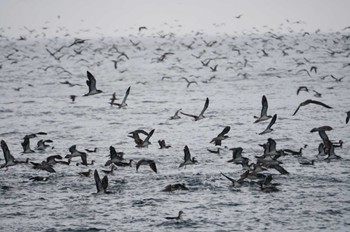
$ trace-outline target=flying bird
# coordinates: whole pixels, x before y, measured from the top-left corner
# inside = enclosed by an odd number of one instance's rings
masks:
[[[258,134],[260,135],[272,132],[274,130],[271,128],[275,123],[277,118],[277,114],[275,114],[272,118],[269,124],[265,130],[262,132]]]
[[[147,165],[156,173],[157,173],[157,169],[156,164],[154,160],[146,159],[142,159],[138,161],[136,165],[136,171],[138,171],[139,167],[142,165]]]
[[[97,89],[96,88],[96,80],[92,74],[88,71],[87,70],[87,75],[88,81],[87,79],[86,83],[89,88],[89,92],[83,96],[88,96],[97,94],[102,93],[102,91]]]
[[[179,167],[180,168],[186,165],[189,165],[197,163],[197,161],[194,156],[192,159],[191,156],[188,146],[186,145],[184,148],[184,162],[181,163]]]
[[[203,108],[201,112],[197,117],[197,115],[193,115],[181,112],[181,114],[185,115],[186,116],[193,117],[195,121],[197,121],[204,118],[204,113],[208,107],[209,105],[209,98],[206,98],[206,101]]]
[[[103,177],[102,182],[101,180],[97,170],[95,168],[94,174],[94,178],[97,190],[97,193],[103,193],[107,194],[111,192],[107,191],[108,183],[108,177],[106,176]]]
[[[129,95],[131,86],[129,86],[129,87],[126,91],[125,95],[121,103],[116,103],[114,102],[116,98],[115,97],[115,92],[113,95],[111,99],[111,103],[109,104],[113,105],[117,105],[120,108],[125,108],[127,106],[126,102],[128,95]]]
[[[217,135],[218,136],[214,138],[209,142],[211,143],[215,143],[215,146],[221,146],[222,140],[223,140],[229,137],[230,136],[225,135],[230,131],[230,126],[226,126],[221,133]]]
[[[300,104],[294,113],[293,116],[297,113],[300,107],[305,106],[309,104],[314,104],[322,106],[326,108],[332,109],[333,108],[321,102],[309,99],[301,103]]]
[[[258,122],[267,120],[273,116],[267,115],[268,105],[267,99],[265,95],[263,95],[262,98],[262,106],[261,113],[260,117],[255,116],[253,117],[258,119],[253,123],[257,123]]]

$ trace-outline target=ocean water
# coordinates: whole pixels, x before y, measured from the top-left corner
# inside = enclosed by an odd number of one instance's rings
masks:
[[[168,35],[163,38],[156,33],[138,34],[117,38],[107,37],[90,38],[83,43],[71,46],[75,37],[35,38],[28,34],[26,40],[4,36],[0,37],[0,94],[0,139],[6,141],[13,156],[20,161],[29,158],[33,162],[41,162],[51,155],[67,155],[69,146],[76,145],[78,150],[97,148],[97,153],[88,153],[88,161],[95,160],[94,166],[77,165],[81,158],[73,158],[70,166],[55,164],[56,174],[33,169],[31,164],[21,164],[0,170],[0,231],[142,231],[274,231],[348,231],[350,215],[349,125],[345,124],[346,112],[350,110],[349,43],[345,32],[334,33],[305,35],[297,33],[275,35],[271,33],[236,35],[220,34],[213,36],[204,34]],[[229,148],[242,146],[244,156],[253,161],[264,152],[259,145],[271,138],[277,140],[277,149],[298,149],[307,145],[302,156],[311,159],[316,159],[318,144],[322,141],[317,133],[309,133],[312,128],[325,125],[333,127],[328,135],[333,141],[344,140],[343,147],[334,151],[343,159],[331,162],[316,160],[313,166],[301,166],[295,156],[281,157],[282,165],[290,174],[281,176],[276,170],[269,170],[275,181],[281,184],[278,192],[265,193],[256,185],[233,188],[230,182],[219,173],[223,172],[236,180],[244,172],[241,166],[226,162],[233,156]],[[97,195],[93,176],[81,177],[78,172],[97,169],[102,177],[110,145],[125,153],[124,159],[137,161],[143,158],[155,160],[159,173],[152,172],[148,166],[141,166],[137,173],[135,167],[118,167],[114,175],[109,175],[109,190],[113,194]],[[50,139],[54,142],[46,150],[22,155],[21,141],[25,135],[40,131],[48,133],[31,139],[31,148],[34,149],[39,139]],[[262,95],[267,97],[269,106],[268,115],[279,115],[271,133],[260,135],[269,121],[255,124],[253,116],[260,114]],[[149,148],[137,148],[128,133],[136,129],[155,130]],[[230,126],[229,138],[223,141],[222,147],[226,147],[219,155],[207,152],[215,146],[209,142],[226,126]],[[178,109],[191,114],[199,114],[207,97],[211,100],[204,119],[197,121],[183,115],[177,120],[168,120]],[[103,93],[91,96],[82,96],[88,92],[86,71],[91,71],[97,81],[97,86]],[[132,86],[125,110],[112,106],[108,103],[114,91],[120,103],[128,86]],[[199,164],[178,168],[183,159],[186,144]],[[292,116],[299,104],[308,99],[320,100],[334,108],[330,109],[311,104],[300,108],[296,115]],[[166,185],[185,182],[189,191],[162,192]],[[179,210],[184,211],[183,220],[165,220],[166,216],[176,216]],[[172,148],[161,150],[156,142],[163,138]],[[47,182],[34,182],[28,179],[34,176],[50,177]],[[206,59],[211,59],[209,66],[219,65],[215,72],[200,63]],[[310,91],[297,93],[298,86],[307,86]],[[45,50],[54,51],[66,46],[56,53],[57,60]],[[166,51],[171,53],[161,62],[157,61]],[[183,77],[196,82],[188,87]],[[62,84],[65,80],[78,85],[72,87]],[[115,70],[112,60],[122,59]],[[206,46],[205,41],[217,41],[212,47]],[[120,55],[114,48],[126,53],[129,59]],[[78,96],[74,103],[69,99],[70,94]],[[313,90],[322,93],[322,98],[315,97]],[[317,73],[309,72],[312,66],[317,66]],[[129,40],[140,42],[138,46],[132,45]],[[339,82],[329,75],[339,78],[346,76]],[[269,55],[263,55],[263,48]],[[232,49],[240,49],[240,54]]]

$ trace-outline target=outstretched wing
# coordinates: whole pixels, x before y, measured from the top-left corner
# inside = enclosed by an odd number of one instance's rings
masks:
[[[94,177],[97,190],[98,193],[102,191],[103,191],[103,186],[100,178],[98,173],[96,169],[95,169],[94,173]]]
[[[186,161],[191,160],[191,155],[188,147],[187,144],[184,148],[184,159],[185,163]]]
[[[89,88],[89,92],[92,90],[96,89],[96,80],[92,74],[88,71],[87,72],[87,76],[89,80],[86,81],[87,84]]]
[[[310,100],[309,103],[311,103],[319,105],[327,108],[331,109],[333,108],[321,102],[313,100]]]
[[[223,130],[217,137],[221,137],[228,133],[230,130],[230,126],[226,126]]]
[[[267,99],[265,95],[263,95],[262,100],[262,104],[261,117],[266,116],[267,116],[268,104]]]
[[[271,128],[275,123],[277,118],[277,114],[275,114],[271,120],[268,126],[267,125],[267,129],[271,129]]]
[[[127,90],[124,97],[122,102],[121,105],[123,105],[125,103],[130,91],[131,85]]]
[[[205,112],[209,105],[209,98],[206,98],[206,103],[205,101],[204,108],[203,109],[199,115],[199,116],[203,116],[204,112]]]
[[[227,176],[221,172],[221,176],[222,175],[232,182],[233,183],[235,183],[235,180],[228,176]]]
[[[1,140],[1,147],[3,151],[6,164],[7,163],[16,161],[15,160],[13,156],[12,156],[6,143],[4,140]]]

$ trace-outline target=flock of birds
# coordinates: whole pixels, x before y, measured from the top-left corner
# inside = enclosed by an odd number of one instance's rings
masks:
[[[287,149],[277,149],[277,142],[272,138],[268,138],[266,143],[258,145],[262,147],[262,155],[254,156],[255,162],[250,158],[243,156],[243,147],[237,147],[230,148],[222,145],[224,140],[229,138],[230,126],[226,126],[221,132],[210,141],[216,148],[206,150],[211,153],[219,154],[228,150],[232,153],[232,158],[226,162],[242,166],[243,172],[237,180],[222,172],[222,176],[230,181],[234,188],[239,188],[243,186],[255,186],[264,192],[277,192],[281,184],[273,181],[274,170],[281,175],[288,175],[289,173],[283,166],[281,157],[290,156],[296,157],[301,165],[313,165],[318,161],[329,161],[341,159],[341,157],[335,154],[335,148],[342,147],[343,140],[335,141],[328,137],[327,132],[334,128],[327,126],[322,126],[312,129],[311,133],[318,132],[321,140],[318,146],[318,153],[315,159],[310,160],[302,156],[303,147],[299,150]],[[5,140],[1,140],[1,146],[5,161],[0,168],[6,170],[12,166],[20,164],[29,164],[34,169],[55,173],[55,165],[71,165],[71,160],[80,159],[76,166],[95,166],[95,160],[88,160],[88,153],[96,153],[98,149],[79,151],[75,145],[68,148],[69,152],[66,156],[52,155],[40,162],[34,162],[29,158],[21,160],[13,156]],[[110,168],[99,170],[105,174],[102,179],[97,169],[77,173],[82,176],[89,177],[93,172],[97,194],[108,194],[108,175],[112,175],[118,167],[131,167],[135,163],[137,173],[141,166],[148,166],[154,173],[158,173],[157,166],[157,160],[151,159],[141,159],[137,161],[124,159],[124,152],[119,152],[111,145],[109,159],[105,162],[105,166]],[[218,64],[209,67],[211,62],[225,60],[220,53],[214,50],[208,55],[213,57],[201,58],[213,47],[221,45],[228,41],[207,41],[202,39],[205,48],[197,54],[191,54],[203,66],[197,69],[205,69],[213,75],[207,80],[201,81],[207,84],[212,82],[219,77],[214,74],[221,68]],[[61,60],[82,56],[78,63],[85,60],[81,54],[92,47],[76,47],[86,44],[88,40],[84,39],[76,39],[71,43],[58,48],[54,51],[46,46],[47,53],[59,64]],[[261,58],[268,57],[270,53],[280,50],[283,57],[288,55],[293,51],[302,55],[302,50],[296,50],[287,43],[287,36],[279,35],[269,32],[266,37],[262,37],[263,42],[267,44],[277,40],[279,47],[269,50],[264,48],[257,52]],[[25,154],[33,154],[38,151],[44,152],[48,149],[54,149],[52,140],[40,139],[37,143],[36,149],[32,150],[29,143],[32,139],[47,135],[46,131],[25,135],[21,144]],[[128,72],[128,70],[120,70],[120,65],[132,59],[132,55],[122,51],[114,44],[107,49],[103,48],[95,48],[94,53],[102,54],[107,51],[107,57],[115,56],[118,58],[111,60],[113,67],[121,73]],[[254,123],[268,123],[266,129],[258,134],[262,135],[273,132],[273,127],[278,119],[278,114],[268,115],[268,98],[263,94],[261,104],[261,111],[260,116],[254,116]],[[156,129],[148,131],[137,129],[129,133],[128,137],[132,138],[137,148],[143,149],[151,145],[151,139]],[[195,122],[206,118],[205,113],[209,107],[210,101],[208,97],[204,100],[204,105],[200,113],[185,113],[179,108],[173,116],[169,116],[169,120],[180,120],[183,116],[192,118]],[[244,71],[254,66],[246,56],[235,63],[228,63],[225,71],[232,70],[239,72],[237,76],[249,79],[249,73]],[[4,48],[6,61],[2,61],[1,67],[8,64],[21,62],[15,58],[22,51],[14,47],[14,43],[10,43]],[[92,98],[97,95],[105,92],[97,88],[97,80],[91,72],[87,71],[87,80],[88,92],[82,96]],[[183,161],[178,164],[178,168],[185,168],[189,165],[197,165],[201,161],[191,155],[189,145],[185,145],[183,149],[184,155]],[[326,110],[333,110],[331,106],[318,100],[308,99],[299,104],[292,115],[292,118],[305,107],[311,105],[322,107]],[[121,102],[117,103],[116,92],[111,95],[109,106],[124,109],[128,108],[127,99],[132,93],[129,85]],[[297,67],[304,66],[304,68],[296,72],[296,74],[306,73],[310,77],[312,72],[317,73],[317,66],[313,65],[309,68],[311,62],[305,57],[303,61],[295,60]],[[164,51],[160,48],[155,51],[159,55],[150,62],[164,63],[172,56],[176,55],[176,50]],[[246,52],[243,46],[252,47],[260,37],[252,37],[250,45],[247,41],[242,47],[232,46],[230,51],[239,57]],[[200,43],[201,33],[197,33],[191,43],[181,42],[176,45],[191,51]],[[174,33],[165,34],[160,32],[157,36],[163,39],[164,47],[176,42],[177,38]],[[163,191],[170,192],[190,189],[183,183],[174,183],[164,187]],[[55,70],[58,74],[73,74],[61,65],[51,65],[43,68],[45,72],[51,69]],[[342,50],[327,50],[328,56],[342,55],[350,57],[350,48]],[[348,45],[350,36],[345,36],[332,41],[335,46]],[[200,84],[195,80],[189,80],[190,76],[178,78],[180,83],[183,79],[187,83],[186,88],[192,88]],[[130,46],[134,52],[145,50],[141,42],[135,42],[130,39]],[[184,69],[177,63],[168,68],[182,74],[185,73]],[[29,178],[34,181],[47,181],[49,176],[38,175]],[[321,81],[328,77],[339,83],[345,77],[337,78],[333,74],[320,77]],[[169,149],[172,147],[166,144],[165,140],[159,140],[159,149]],[[303,91],[308,93],[310,89],[306,86],[301,86],[296,90],[297,95]],[[350,110],[344,113],[345,124],[349,124],[350,116]],[[83,84],[74,84],[67,80],[59,83],[73,87]],[[166,219],[179,220],[184,212],[181,210],[176,217],[166,217]],[[318,39],[313,42],[326,46],[327,40]],[[165,81],[173,78],[164,74],[159,81]],[[313,89],[316,98],[321,98],[322,94]],[[70,95],[71,101],[76,103],[77,95]],[[147,26],[139,28],[139,34],[147,30]],[[310,46],[309,50],[317,50],[317,47]],[[19,92],[23,86],[13,89]],[[38,59],[34,56],[23,59]],[[350,63],[345,63],[344,68],[349,67]],[[21,37],[20,41],[26,40],[25,36]],[[299,41],[295,40],[293,44],[298,45]],[[176,58],[179,63],[182,59]],[[301,38],[309,35],[304,34]],[[7,39],[2,36],[1,40]]]

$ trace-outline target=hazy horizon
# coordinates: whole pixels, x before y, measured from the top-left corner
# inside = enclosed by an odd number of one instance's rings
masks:
[[[252,0],[248,1],[238,0],[231,1],[225,0],[217,1],[199,0],[186,1],[182,0],[168,1],[153,0],[143,1],[132,0],[128,1],[99,1],[85,0],[69,1],[65,0],[55,1],[34,0],[30,1],[8,0],[0,0],[0,26],[6,35],[19,36],[31,30],[44,31],[47,36],[55,36],[57,28],[65,29],[71,32],[79,31],[87,35],[101,34],[106,35],[127,35],[131,33],[138,33],[138,26],[145,26],[151,31],[170,30],[183,35],[192,31],[202,31],[213,35],[219,32],[229,32],[227,33],[250,31],[255,28],[261,32],[272,29],[280,32],[295,31],[314,31],[319,29],[323,32],[340,31],[345,27],[349,26],[350,17],[346,10],[350,8],[350,2],[342,0],[330,1],[325,0],[319,1],[314,0],[302,1]],[[235,17],[242,14],[240,18]]]

